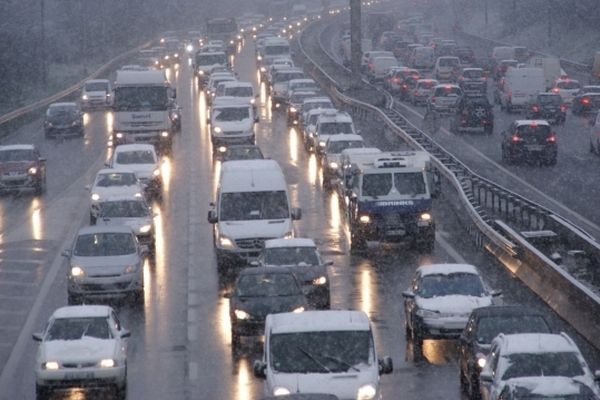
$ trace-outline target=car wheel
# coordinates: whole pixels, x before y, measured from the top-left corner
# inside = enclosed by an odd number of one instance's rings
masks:
[[[47,388],[36,384],[36,400],[45,400],[49,398],[50,396],[50,390]]]

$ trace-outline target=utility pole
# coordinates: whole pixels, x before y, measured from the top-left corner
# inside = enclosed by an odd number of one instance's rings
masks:
[[[350,0],[350,18],[351,40],[351,64],[352,78],[351,87],[359,87],[361,83],[361,73],[360,69],[362,56],[362,52],[361,13],[361,0]]]
[[[45,32],[45,0],[40,0],[40,18],[41,22],[40,27],[40,40],[41,48],[42,68],[41,75],[42,83],[45,87],[47,83],[47,58]]]
[[[490,0],[484,0],[484,5],[485,21],[485,25],[487,28],[488,24],[488,1]]]

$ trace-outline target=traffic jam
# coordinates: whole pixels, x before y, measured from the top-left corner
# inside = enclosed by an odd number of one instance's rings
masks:
[[[303,32],[324,19],[339,26],[339,35],[330,40],[341,65],[351,66],[351,36],[344,7],[315,12],[297,4],[284,19],[253,15],[208,19],[202,30],[166,32],[105,77],[86,80],[76,98],[50,103],[42,120],[43,143],[17,143],[0,145],[0,191],[36,199],[54,197],[52,149],[75,143],[88,147],[93,130],[103,159],[86,167],[84,184],[76,183],[88,201],[73,201],[84,222],[69,230],[68,246],[61,249],[54,288],[61,289],[48,304],[63,303],[27,325],[35,330],[21,348],[33,355],[16,361],[14,375],[33,375],[30,387],[13,386],[7,398],[76,399],[183,398],[366,400],[400,397],[408,384],[408,397],[484,399],[600,399],[598,354],[588,355],[590,346],[533,294],[519,295],[527,289],[504,272],[479,250],[452,250],[465,245],[458,227],[451,231],[441,174],[431,154],[385,138],[336,99],[313,78],[296,42]],[[556,166],[565,123],[571,118],[594,118],[600,106],[600,86],[582,84],[562,70],[558,59],[539,57],[521,46],[497,46],[483,63],[470,46],[436,35],[437,28],[418,12],[397,21],[395,29],[362,39],[362,80],[390,94],[394,99],[423,113],[422,129],[429,134],[500,136],[501,164],[526,168]],[[600,123],[590,123],[590,151],[600,153]],[[376,297],[377,285],[394,286],[393,296]],[[497,113],[510,116],[512,123],[499,129]],[[163,379],[182,390],[161,393]],[[395,323],[385,323],[381,307],[395,314]],[[422,396],[439,374],[440,388]],[[209,364],[229,366],[216,376]],[[212,319],[197,317],[208,309]],[[458,245],[444,239],[453,234]]]

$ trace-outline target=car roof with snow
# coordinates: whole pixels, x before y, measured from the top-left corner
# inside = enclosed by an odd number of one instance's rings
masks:
[[[318,119],[318,123],[342,122],[346,123],[347,122],[352,123],[352,117],[347,113],[343,111],[336,110],[336,112],[325,112],[319,115]]]
[[[226,81],[228,82],[224,82],[221,84],[225,87],[223,88],[242,87],[249,87],[253,89],[255,88],[251,82],[243,81]]]
[[[336,135],[332,135],[328,137],[328,142],[347,141],[359,141],[363,142],[364,140],[362,136],[357,134],[340,134]]]
[[[264,243],[264,249],[273,248],[299,247],[317,247],[313,239],[305,238],[291,238],[289,239],[276,239],[266,240]]]
[[[519,353],[543,353],[550,352],[554,353],[561,352],[573,352],[580,353],[577,347],[573,342],[566,334],[523,333],[521,334],[499,335],[494,341],[501,343],[501,351],[503,355]]]
[[[308,98],[304,100],[303,104],[318,103],[323,102],[327,102],[331,103],[331,99],[325,96],[318,96],[314,97]]]
[[[132,228],[128,226],[122,225],[108,225],[104,226],[98,225],[94,225],[92,226],[88,226],[80,228],[77,236],[89,234],[104,233],[133,233]]]
[[[236,160],[228,161],[222,164],[219,184],[223,192],[252,192],[272,190],[287,190],[287,184],[281,168],[275,160],[267,159],[253,160]]]
[[[383,152],[379,149],[374,147],[366,147],[362,148],[356,148],[346,149],[341,152],[342,156],[344,156],[348,157],[351,159],[353,158],[351,157],[381,154]]]
[[[139,143],[137,144],[126,144],[118,145],[114,150],[115,153],[119,152],[136,151],[150,151],[155,152],[155,148],[154,145],[150,144],[145,144]]]
[[[64,107],[74,107],[78,108],[79,107],[77,103],[73,102],[57,102],[49,105],[49,108],[57,107],[55,108]]]
[[[535,125],[550,126],[549,122],[546,120],[517,120],[513,123],[518,127],[526,125]]]
[[[324,310],[322,311],[305,311],[301,313],[295,313],[291,312],[274,314],[269,314],[267,318],[267,323],[272,334],[303,332],[336,331],[370,331],[370,322],[367,316],[363,311],[353,310]]]
[[[124,173],[128,173],[135,174],[135,171],[134,171],[130,169],[125,166],[120,165],[115,168],[104,168],[100,170],[96,173],[96,176],[106,174]]]
[[[0,151],[11,150],[33,150],[35,145],[31,144],[14,144],[12,145],[4,145],[0,146]]]
[[[442,264],[435,264],[425,265],[418,268],[417,271],[421,276],[436,275],[448,275],[458,273],[472,274],[479,275],[479,273],[476,267],[472,265],[468,264],[461,264],[446,263]]]
[[[71,318],[98,317],[108,317],[112,309],[111,307],[102,305],[77,305],[75,306],[67,306],[61,307],[55,310],[52,315],[52,318],[58,319]]]
[[[88,83],[109,83],[111,82],[107,79],[91,79],[84,82],[87,84]]]

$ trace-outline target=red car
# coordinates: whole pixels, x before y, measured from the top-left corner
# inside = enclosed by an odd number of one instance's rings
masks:
[[[12,145],[0,146],[0,192],[20,191],[24,189],[33,189],[36,195],[42,194],[46,186],[46,160],[40,156],[38,149],[34,145],[28,144]]]

